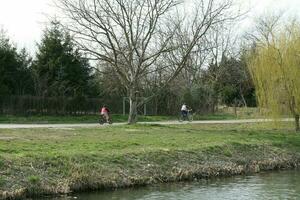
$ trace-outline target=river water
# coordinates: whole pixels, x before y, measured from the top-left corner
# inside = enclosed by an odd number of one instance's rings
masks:
[[[68,197],[52,198],[47,200],[68,200],[72,199],[85,200],[269,200],[284,199],[293,200],[300,199],[300,170],[293,170],[291,171],[267,172],[245,176],[238,176],[227,178],[221,178],[209,180],[204,180],[197,182],[184,182],[180,183],[164,184],[154,186],[126,189],[121,189],[113,191],[99,192],[76,194]]]

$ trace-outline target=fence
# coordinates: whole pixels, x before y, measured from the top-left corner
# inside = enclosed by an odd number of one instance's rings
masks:
[[[5,115],[38,115],[36,114],[45,115],[83,115],[96,114],[99,112],[99,108],[105,103],[110,109],[114,114],[120,114],[124,113],[123,107],[127,107],[126,108],[125,112],[128,113],[129,103],[126,101],[124,106],[123,98],[119,97],[88,98],[83,96],[71,97],[41,97],[35,96],[26,95],[22,96],[0,96],[0,114]],[[176,115],[180,111],[181,103],[180,98],[169,98],[164,101],[157,101],[154,99],[146,103],[145,108],[144,105],[138,108],[138,113],[143,114],[146,112],[147,115]],[[213,106],[204,103],[200,104],[190,105],[196,113],[208,113],[213,112]]]
[[[87,98],[83,96],[73,97],[48,97],[26,96],[0,96],[0,114],[13,115],[31,115],[35,114],[50,115],[83,115],[94,114],[98,113],[99,109],[104,102],[104,100],[96,98]],[[122,108],[121,101],[119,103],[109,102],[105,101],[105,103],[111,106],[114,112],[121,113]]]

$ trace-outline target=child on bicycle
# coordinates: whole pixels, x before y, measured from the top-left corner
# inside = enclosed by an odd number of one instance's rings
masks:
[[[190,108],[184,103],[183,104],[181,107],[181,120],[186,120],[191,121],[191,116],[190,116],[192,109],[188,109]]]
[[[181,108],[181,112],[182,118],[183,118],[187,117],[188,111],[188,110],[187,106],[184,102]]]
[[[100,108],[100,113],[103,118],[105,119],[108,124],[110,119],[109,112],[110,112],[108,108],[107,109],[106,105],[103,105],[101,109]]]

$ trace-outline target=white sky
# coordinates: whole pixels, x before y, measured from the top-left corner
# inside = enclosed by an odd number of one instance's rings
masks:
[[[26,47],[31,53],[36,49],[35,44],[39,41],[46,22],[48,21],[46,14],[54,13],[53,7],[51,6],[52,2],[51,0],[0,0],[0,28],[4,29],[11,40],[16,43],[19,48]]]
[[[55,13],[55,9],[51,5],[53,4],[51,0],[0,0],[0,27],[7,31],[9,37],[19,48],[26,47],[32,54],[36,48],[36,44],[40,39],[42,34],[42,30],[45,28],[45,24],[48,20],[45,14],[52,15]],[[246,27],[250,26],[254,18],[264,13],[276,11],[281,10],[288,14],[295,15],[300,12],[300,0],[238,0],[241,2],[251,6],[251,11],[248,15],[248,17],[245,21],[243,26]]]

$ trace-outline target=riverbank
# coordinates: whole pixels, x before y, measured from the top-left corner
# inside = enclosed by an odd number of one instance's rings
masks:
[[[286,122],[274,129],[269,123],[247,124],[213,125],[194,124],[182,125],[143,125],[94,128],[40,129],[0,130],[0,199],[21,198],[27,196],[54,195],[81,191],[107,189],[187,180],[193,180],[218,176],[227,176],[257,172],[264,170],[269,170],[287,168],[296,168],[300,163],[300,135],[294,132],[292,123]]]

